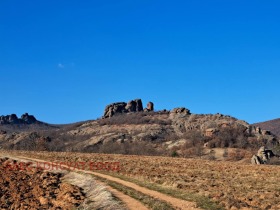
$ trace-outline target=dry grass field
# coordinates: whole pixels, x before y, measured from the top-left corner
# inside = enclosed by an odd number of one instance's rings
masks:
[[[216,202],[226,209],[280,209],[280,166],[256,166],[238,162],[220,161],[211,161],[196,159],[191,159],[164,157],[130,156],[118,155],[95,154],[75,153],[32,152],[16,151],[5,151],[12,155],[18,155],[52,161],[56,161],[71,162],[75,161],[98,162],[120,162],[120,172],[103,172],[124,179],[132,181],[140,185],[163,191],[165,188],[166,193],[171,194],[174,192],[174,197],[182,197],[186,195],[186,200],[194,198],[207,198]],[[205,204],[204,208],[212,209]]]

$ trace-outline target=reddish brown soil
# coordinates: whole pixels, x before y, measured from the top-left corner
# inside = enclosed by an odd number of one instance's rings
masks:
[[[20,168],[11,167],[12,160],[6,159],[0,159],[0,209],[15,209],[19,210],[26,209],[31,210],[40,209],[50,209],[54,210],[59,209],[64,209],[69,210],[79,206],[85,198],[80,188],[74,186],[67,183],[62,183],[61,179],[63,175],[59,173],[55,173],[47,172],[33,168],[29,170],[20,170]],[[12,162],[14,167],[14,163],[18,165],[18,162]]]

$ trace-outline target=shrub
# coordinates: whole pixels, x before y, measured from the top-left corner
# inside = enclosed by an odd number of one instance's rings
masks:
[[[132,124],[137,124],[135,125],[142,124],[152,124],[167,125],[171,125],[171,121],[168,119],[163,120],[158,118],[158,117],[163,115],[168,116],[168,114],[163,112],[136,112],[134,113],[127,113],[117,114],[110,118],[106,118],[104,119],[98,120],[99,125],[103,126],[104,125],[113,125]]]

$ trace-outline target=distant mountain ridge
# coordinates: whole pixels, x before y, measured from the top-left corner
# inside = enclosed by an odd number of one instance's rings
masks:
[[[13,114],[4,116],[0,116],[0,124],[3,125],[12,124],[10,125],[21,124],[28,124],[41,123],[32,115],[28,115],[30,114],[26,113],[22,115],[21,118],[18,118],[16,114]]]
[[[253,124],[253,125],[261,128],[267,130],[271,131],[272,133],[278,136],[280,136],[280,118],[276,119],[263,122]]]

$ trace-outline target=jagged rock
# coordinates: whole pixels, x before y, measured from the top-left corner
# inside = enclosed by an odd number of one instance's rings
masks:
[[[126,108],[125,108],[127,104],[124,102],[117,102],[119,103],[114,103],[106,106],[104,113],[104,118],[112,117],[114,115],[118,113],[122,113],[126,112]]]
[[[37,121],[35,117],[32,115],[28,115],[30,114],[26,113],[21,116],[21,120],[25,121],[27,124],[31,124],[36,122]]]
[[[139,112],[143,111],[143,109],[142,100],[140,99],[136,99],[134,100],[136,103],[136,111]]]
[[[261,164],[267,164],[269,160],[273,157],[279,157],[279,156],[274,154],[272,151],[267,149],[263,146],[258,150],[258,151],[257,155],[253,155],[253,157],[251,159],[251,163],[254,164],[260,165]]]
[[[0,116],[0,124],[31,124],[36,123],[38,122],[34,116],[32,115],[28,115],[30,114],[26,113],[22,115],[21,118],[18,118],[16,114],[13,114],[5,116]]]
[[[143,107],[141,99],[134,99],[136,100],[129,101],[126,106],[125,108],[127,112],[138,112],[143,111]]]
[[[103,118],[107,118],[111,117],[116,114],[121,113],[138,112],[139,112],[143,111],[143,107],[141,99],[134,99],[136,100],[132,100],[127,103],[123,102],[114,103],[106,106],[104,113]]]
[[[185,107],[182,107],[178,108],[174,108],[171,112],[171,113],[180,114],[190,115],[191,114],[189,109],[183,108]]]
[[[148,102],[147,106],[147,110],[150,111],[154,111],[154,106],[153,102]]]
[[[10,115],[9,115],[8,119],[9,123],[14,124],[18,124],[19,122],[19,120],[16,114],[12,114]]]
[[[253,157],[251,159],[251,163],[253,164],[257,164],[258,165],[262,164],[261,161],[261,160],[257,155],[253,155]]]
[[[129,112],[136,112],[136,103],[133,99],[132,101],[129,101],[126,106],[125,109]]]
[[[218,131],[217,129],[213,128],[209,128],[205,130],[205,136],[210,137],[214,136]]]

